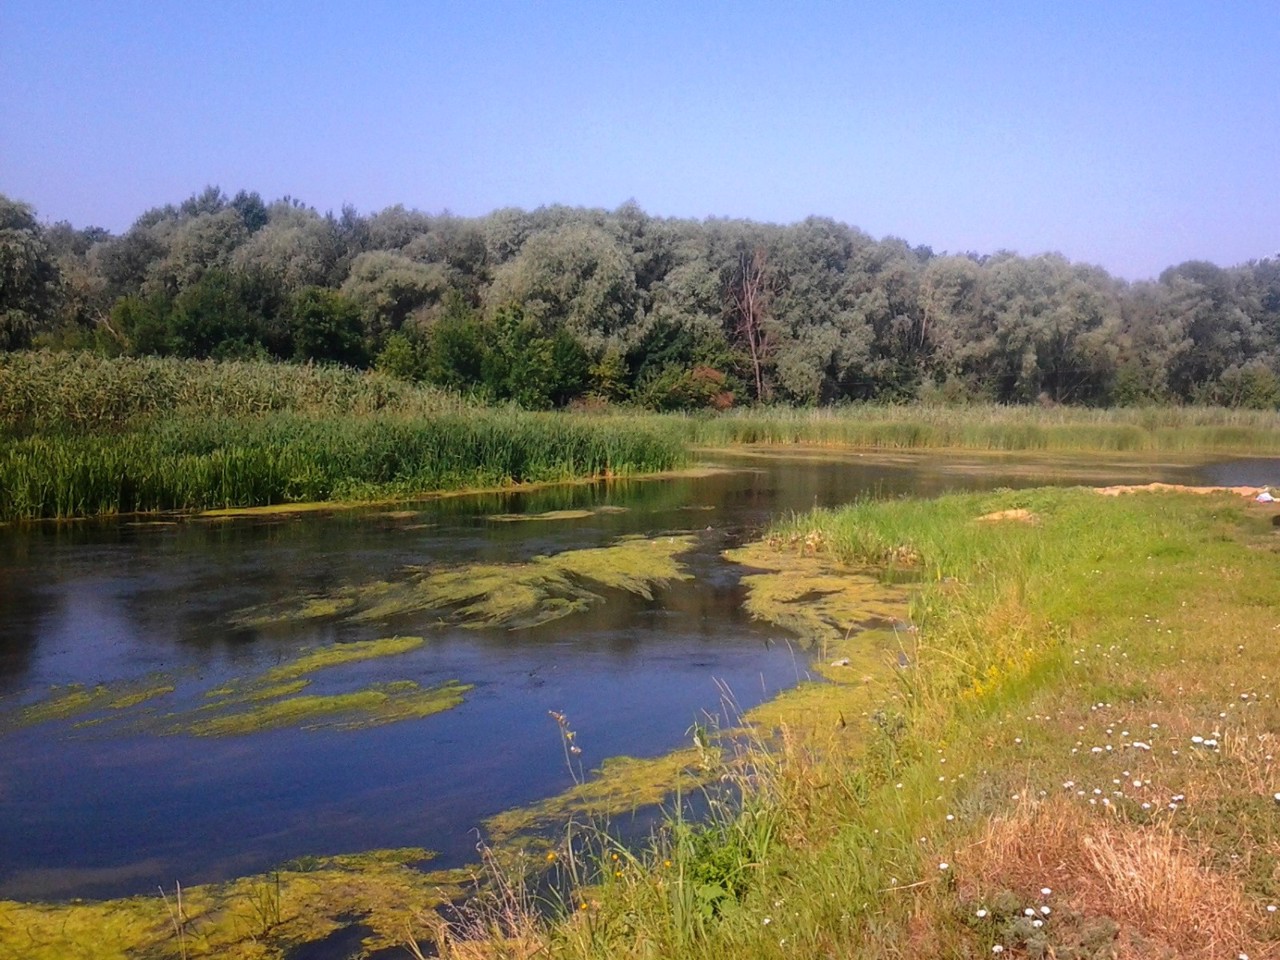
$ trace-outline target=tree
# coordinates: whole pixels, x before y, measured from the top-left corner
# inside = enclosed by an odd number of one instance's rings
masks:
[[[233,275],[221,270],[210,270],[175,298],[170,320],[172,348],[180,356],[217,359],[259,356],[265,353],[260,341],[259,319],[247,306],[244,288]]]
[[[772,345],[768,323],[770,307],[776,292],[776,280],[768,267],[768,256],[763,246],[756,246],[751,251],[741,250],[725,287],[726,311],[730,328],[738,340],[745,345],[749,355],[756,399],[761,401],[769,399],[764,370],[769,362]]]
[[[321,217],[312,210],[278,202],[267,209],[268,220],[236,248],[230,259],[230,264],[236,271],[270,276],[283,290],[293,294],[309,286],[326,285],[344,251],[333,221]]]
[[[154,264],[158,263],[165,255],[167,248],[149,227],[135,224],[123,235],[105,240],[88,250],[87,267],[102,278],[106,285],[106,294],[112,300],[139,293]]]
[[[388,251],[373,251],[359,254],[352,263],[351,271],[341,289],[344,294],[360,306],[365,319],[366,332],[373,344],[379,343],[392,331],[399,330],[413,313],[440,302],[448,288],[444,269],[440,265],[419,263],[402,254]]]
[[[447,298],[442,316],[430,327],[424,355],[424,378],[430,382],[443,386],[461,390],[475,390],[484,380],[484,358],[488,350],[489,332],[476,314],[458,293],[451,293]]]
[[[338,363],[354,366],[365,364],[364,334],[359,307],[339,292],[316,287],[307,287],[295,294],[290,304],[289,317],[295,359]]]
[[[511,400],[528,409],[545,409],[563,404],[583,392],[589,381],[589,363],[587,353],[577,341],[562,328],[549,332],[536,320],[525,317],[519,305],[511,304],[497,310],[488,328],[488,348],[483,355],[481,365],[484,388],[493,400]]]
[[[1242,367],[1263,354],[1262,328],[1243,308],[1236,291],[1234,275],[1212,264],[1200,261],[1190,261],[1164,271],[1158,279],[1164,294],[1164,319],[1178,335],[1179,341],[1170,359],[1170,384],[1175,393],[1190,399],[1219,379],[1229,368]]]
[[[171,325],[172,302],[162,294],[147,296],[131,294],[120,298],[113,304],[108,321],[110,328],[127,346],[128,352],[137,355],[168,355],[174,351],[173,333]]]
[[[773,267],[782,279],[772,305],[771,327],[775,335],[773,377],[780,396],[794,403],[812,404],[868,394],[874,333],[858,284],[866,278],[851,268],[857,251],[871,239],[834,221],[812,217],[800,224],[784,228],[776,238],[770,256]]]
[[[251,192],[240,190],[231,201],[229,205],[239,213],[247,231],[251,234],[256,232],[267,224],[270,217],[269,212],[259,193],[255,191]]]
[[[400,379],[413,381],[425,379],[425,347],[421,340],[408,331],[402,330],[388,335],[381,350],[377,354],[374,365],[377,370]]]
[[[622,347],[624,333],[636,320],[637,296],[634,273],[627,258],[616,242],[601,228],[585,224],[572,224],[532,236],[516,258],[498,269],[487,299],[492,305],[519,303],[524,314],[552,326],[564,326],[592,355],[601,356],[608,347]]]
[[[28,346],[37,330],[51,323],[59,292],[59,272],[31,207],[0,194],[0,349],[11,350]]]
[[[195,284],[210,270],[224,270],[230,267],[235,249],[248,238],[249,233],[237,209],[224,207],[214,212],[200,212],[170,228],[167,253],[162,260],[151,265],[144,285],[150,290],[175,296]],[[195,204],[194,209],[203,210],[205,204]]]

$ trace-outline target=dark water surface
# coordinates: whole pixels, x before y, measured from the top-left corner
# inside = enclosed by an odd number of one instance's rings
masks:
[[[346,853],[381,847],[424,846],[441,852],[441,866],[473,860],[477,825],[488,815],[552,795],[571,784],[551,710],[566,712],[577,731],[588,767],[612,755],[653,756],[688,743],[688,729],[705,711],[718,712],[722,682],[744,710],[803,678],[808,658],[776,630],[752,623],[742,614],[740,572],[719,553],[755,535],[773,516],[868,496],[929,495],[949,490],[1082,482],[1267,483],[1280,474],[1273,461],[1235,461],[1204,466],[866,456],[805,457],[719,456],[733,471],[707,476],[568,487],[511,495],[447,498],[391,508],[157,525],[120,521],[0,528],[0,897],[54,898],[152,892],[161,884],[193,884],[265,870],[295,856]],[[54,685],[111,683],[155,674],[200,690],[261,671],[317,644],[395,635],[424,635],[428,643],[412,653],[358,665],[368,681],[411,679],[425,686],[452,680],[475,685],[460,707],[422,719],[355,731],[283,729],[218,739],[57,722],[21,727],[11,721],[20,706],[46,696]],[[670,585],[649,599],[614,591],[591,610],[528,630],[471,630],[438,625],[435,614],[353,624],[335,619],[261,631],[234,626],[232,616],[246,607],[394,576],[408,565],[519,561],[568,549],[608,545],[621,535],[697,534],[698,547],[682,558],[695,579]],[[575,520],[496,523],[491,514],[608,506],[626,509]],[[326,692],[319,676],[309,692]]]

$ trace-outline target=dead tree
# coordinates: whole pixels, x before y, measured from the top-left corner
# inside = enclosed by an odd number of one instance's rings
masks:
[[[758,246],[750,253],[743,251],[739,256],[739,261],[727,290],[728,310],[732,329],[737,338],[745,342],[750,356],[757,400],[767,400],[764,370],[771,347],[769,332],[766,325],[769,308],[774,292],[772,279],[767,264],[767,253],[763,247]]]

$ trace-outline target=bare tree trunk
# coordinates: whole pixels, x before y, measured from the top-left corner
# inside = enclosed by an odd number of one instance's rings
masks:
[[[767,256],[763,247],[756,247],[749,256],[745,251],[740,255],[737,273],[728,291],[735,331],[747,344],[752,364],[757,400],[767,399],[764,369],[770,344],[765,322],[772,291],[767,270]]]

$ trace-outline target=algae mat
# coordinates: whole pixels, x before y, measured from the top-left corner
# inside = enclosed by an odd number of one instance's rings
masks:
[[[139,681],[56,688],[46,696],[0,717],[0,730],[57,722],[71,723],[73,730],[98,730],[111,724],[133,732],[211,736],[241,735],[279,727],[354,729],[425,717],[460,705],[471,686],[455,681],[424,687],[414,680],[402,679],[316,693],[305,692],[320,675],[332,688],[342,668],[367,661],[400,656],[420,649],[426,641],[421,637],[390,637],[366,641],[340,642],[306,648],[293,657],[253,676],[241,677],[201,693],[188,684],[179,692],[179,678],[150,677]]]
[[[354,622],[381,621],[407,615],[432,615],[440,623],[476,629],[498,627],[512,629],[529,628],[569,616],[603,602],[602,589],[622,590],[651,600],[655,588],[672,581],[691,579],[677,557],[695,547],[696,537],[685,535],[653,538],[623,538],[609,546],[569,550],[519,563],[475,563],[452,567],[405,569],[403,579],[342,587],[330,593],[305,595],[285,602],[241,610],[233,619],[237,625],[256,629],[335,617]]]
[[[18,960],[134,960],[141,957],[227,958],[231,960],[281,960],[301,945],[319,942],[358,921],[360,950],[370,952],[406,946],[417,938],[428,940],[439,921],[434,908],[462,896],[471,873],[457,870],[426,873],[419,867],[434,856],[420,847],[296,861],[273,873],[187,888],[173,887],[152,895],[101,901],[58,904],[0,901],[0,958]]]
[[[700,792],[737,765],[760,759],[741,755],[742,735],[763,743],[782,727],[803,738],[828,740],[833,733],[843,732],[852,747],[859,740],[859,725],[884,722],[871,711],[891,693],[894,673],[914,658],[914,630],[906,621],[910,591],[905,585],[883,582],[875,571],[843,566],[815,553],[813,544],[767,540],[724,552],[724,558],[747,569],[741,581],[748,588],[744,604],[753,617],[784,629],[818,656],[811,668],[817,675],[739,715],[729,692],[724,690],[723,715],[706,717],[706,723],[691,727],[693,746],[653,758],[612,757],[584,777],[579,770],[574,787],[534,805],[505,811],[484,822],[490,840],[509,854],[514,848],[548,846],[544,833],[549,825],[568,822],[602,825],[614,817],[661,804],[674,794]],[[575,735],[564,716],[555,713],[572,767]]]

